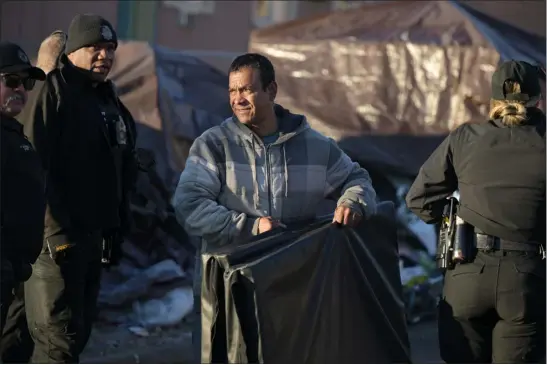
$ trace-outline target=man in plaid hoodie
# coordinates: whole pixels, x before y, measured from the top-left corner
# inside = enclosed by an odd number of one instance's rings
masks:
[[[177,218],[190,235],[202,237],[202,252],[208,248],[239,241],[244,242],[251,237],[280,226],[314,218],[322,201],[326,198],[338,199],[334,220],[343,225],[354,226],[362,219],[374,214],[376,209],[375,193],[368,173],[344,153],[334,141],[311,129],[304,116],[294,114],[274,103],[277,92],[274,67],[267,58],[258,54],[245,54],[234,59],[229,71],[229,93],[233,116],[224,121],[221,125],[208,130],[194,141],[174,198]],[[195,278],[195,309],[199,313],[200,300],[201,263],[198,255],[196,264],[197,274]],[[198,337],[194,345],[199,346]]]

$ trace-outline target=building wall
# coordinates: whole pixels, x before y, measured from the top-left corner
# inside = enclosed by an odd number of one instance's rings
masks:
[[[73,1],[50,0],[41,2],[30,1],[0,0],[0,40],[9,40],[20,44],[30,56],[34,58],[42,40],[53,31],[57,29],[67,30],[72,18],[78,13],[95,13],[103,16],[112,23],[121,39],[141,40],[176,49],[198,51],[194,53],[220,69],[226,69],[234,56],[247,50],[249,36],[252,29],[312,14],[318,10],[325,11],[330,10],[329,1],[306,2],[254,0],[248,1],[205,1],[205,7],[213,10],[209,12],[191,12],[185,16],[178,8],[185,5],[183,1],[173,2],[137,0],[117,0],[93,1],[87,0]]]
[[[200,57],[222,70],[226,70],[234,57],[239,54],[246,52],[251,31],[258,27],[262,27],[311,15],[331,9],[331,1],[323,1],[258,0],[250,1],[217,1],[205,0],[206,11],[183,16],[181,21],[181,12],[174,8],[169,1],[158,1],[156,40],[157,44],[173,48],[185,50],[200,50]],[[185,5],[178,5],[179,10]]]
[[[118,36],[122,39],[134,39],[155,43],[158,1],[146,1],[138,0],[136,1],[118,1],[118,9],[117,26]]]
[[[116,28],[121,39],[141,40],[176,49],[198,51],[194,53],[220,69],[225,69],[233,57],[247,50],[250,32],[257,27],[262,27],[339,8],[362,5],[362,1],[345,1],[335,0],[329,1],[253,0],[245,1],[229,0],[215,1],[211,0],[186,2],[182,1],[119,0],[29,1],[0,0],[0,39],[13,41],[22,45],[29,55],[34,56],[42,39],[56,29],[67,29],[72,17],[79,13],[97,13],[108,19]],[[478,9],[536,34],[545,35],[545,0],[505,0],[503,6],[497,5],[492,1],[473,0],[466,3]]]
[[[75,15],[82,13],[94,13],[102,15],[112,23],[115,28],[117,25],[117,1],[102,1],[98,0],[94,1],[60,1],[56,0],[38,1],[14,1],[0,0],[0,40],[8,40],[20,44],[29,55],[29,56],[34,57],[42,40],[55,30],[59,29],[63,30],[67,30],[71,20]]]
[[[178,10],[166,5],[162,2],[158,3],[156,38],[157,44],[171,48],[185,50],[200,50],[198,56],[221,70],[226,70],[235,55],[246,51],[250,32],[253,27],[251,20],[251,1],[214,1],[214,9],[212,14],[203,14],[189,15],[185,24],[181,19],[181,15]]]
[[[158,44],[172,48],[183,49],[221,50],[242,51],[247,49],[248,35],[252,27],[250,17],[251,1],[215,1],[214,14],[204,14],[190,15],[187,24],[181,24],[179,11],[160,3],[157,15],[157,36],[156,40]]]

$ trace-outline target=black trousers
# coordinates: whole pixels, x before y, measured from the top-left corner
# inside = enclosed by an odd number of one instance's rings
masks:
[[[75,246],[68,249],[64,256],[54,261],[46,249],[39,257],[33,267],[32,277],[25,283],[25,302],[27,319],[30,333],[34,342],[34,348],[31,363],[79,363],[79,358],[89,339],[96,314],[96,304],[100,287],[101,273],[101,255],[102,237],[100,231],[84,235],[75,242]]]
[[[446,272],[443,297],[439,305],[439,341],[441,356],[446,363],[545,363],[546,348],[545,343],[546,305],[546,295],[545,262],[538,253],[497,250],[489,253],[479,252],[473,262],[460,265]]]
[[[201,358],[201,335],[202,331],[201,322],[201,297],[194,295],[193,300],[194,298],[194,317],[195,315],[194,321],[192,324],[192,358],[194,363],[198,364],[202,363]]]
[[[2,259],[0,263],[0,332],[1,334],[6,324],[6,320],[9,308],[13,300],[13,292],[16,285],[15,276],[13,268],[11,263],[7,259]]]
[[[7,316],[0,341],[0,355],[2,363],[28,363],[32,355],[34,344],[29,332],[25,312],[24,289],[24,283],[20,282],[14,287],[11,305],[8,307]]]

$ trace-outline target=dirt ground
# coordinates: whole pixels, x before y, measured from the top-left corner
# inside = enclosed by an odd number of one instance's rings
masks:
[[[190,352],[191,341],[190,320],[175,327],[158,329],[150,332],[149,337],[140,337],[131,332],[127,328],[111,326],[101,324],[97,325],[89,344],[82,357],[82,363],[110,364],[119,363],[154,363],[158,364],[191,363]],[[437,339],[437,326],[435,321],[429,321],[410,326],[409,331],[411,342],[411,347],[414,363],[420,363],[433,364],[442,362],[439,355]]]
[[[191,333],[189,320],[175,326],[167,328],[158,328],[149,331],[147,336],[140,336],[130,331],[128,327],[110,325],[99,323],[95,327],[88,345],[82,356],[81,363],[111,364],[116,363],[190,363],[190,357]]]

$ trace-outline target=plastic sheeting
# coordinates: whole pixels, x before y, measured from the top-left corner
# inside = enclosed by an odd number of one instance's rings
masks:
[[[403,305],[393,203],[382,203],[379,208],[379,214],[355,229],[341,228],[331,223],[332,217],[300,230],[285,231],[277,230],[267,233],[248,243],[231,245],[203,254],[202,311],[202,363],[410,363],[410,350]]]
[[[271,59],[275,67],[279,88],[277,100],[282,105],[297,112],[302,110],[310,118],[313,127],[338,140],[359,134],[390,135],[431,135],[446,134],[463,122],[484,120],[485,111],[477,105],[489,101],[491,76],[499,60],[499,54],[487,38],[476,28],[471,20],[448,1],[388,1],[367,4],[355,9],[336,12],[254,31],[251,36],[250,50],[264,54]]]
[[[397,176],[402,176],[414,179],[418,172],[420,167],[434,150],[442,141],[446,137],[442,136],[419,136],[397,135],[388,136],[386,135],[363,135],[354,137],[345,137],[337,141],[339,146],[354,160],[359,162],[361,166],[370,171],[375,169],[385,175],[391,174]]]
[[[252,33],[249,46],[250,51],[266,55],[274,65],[279,86],[277,100],[280,104],[294,112],[306,115],[312,127],[335,140],[365,167],[373,166],[383,170],[410,176],[417,174],[419,168],[445,135],[462,123],[486,121],[490,94],[491,76],[500,60],[500,56],[534,60],[538,58],[545,59],[545,38],[532,35],[503,21],[512,17],[504,8],[506,3],[483,2],[473,10],[474,2],[423,1],[378,1],[353,9],[328,13],[256,30]],[[532,12],[540,7],[512,1],[506,1],[514,9],[525,6]],[[485,8],[495,10],[496,18],[484,14]],[[525,22],[523,9],[515,22]]]
[[[190,238],[176,220],[173,208],[169,203],[171,193],[157,173],[152,151],[138,149],[139,160],[146,166],[147,172],[139,171],[136,190],[131,197],[131,217],[133,223],[122,247],[123,257],[119,265],[103,273],[98,305],[100,309],[99,318],[105,321],[118,324],[136,324],[145,328],[160,323],[168,325],[181,320],[192,306],[192,298],[187,299],[186,290],[191,294],[191,278],[186,274],[192,271],[195,249]]]
[[[472,20],[475,25],[488,39],[494,46],[499,53],[503,62],[512,59],[522,60],[537,65],[545,65],[546,49],[546,41],[545,36],[540,36],[532,34],[494,18],[469,6],[464,2],[452,0],[452,3]],[[530,5],[535,6],[544,14],[545,10],[545,1],[536,1],[536,4],[524,3],[520,4],[521,7],[528,6],[531,11]],[[543,23],[543,34],[545,34],[545,17]]]
[[[138,146],[153,151],[157,162],[157,171],[169,190],[173,189],[184,166],[190,146],[194,139],[211,127],[219,124],[232,113],[229,106],[227,89],[228,77],[204,61],[181,50],[173,50],[159,46],[152,46],[144,42],[120,42],[116,54],[116,61],[110,75],[117,88],[121,99],[130,111],[137,123],[138,138],[137,142]]]

